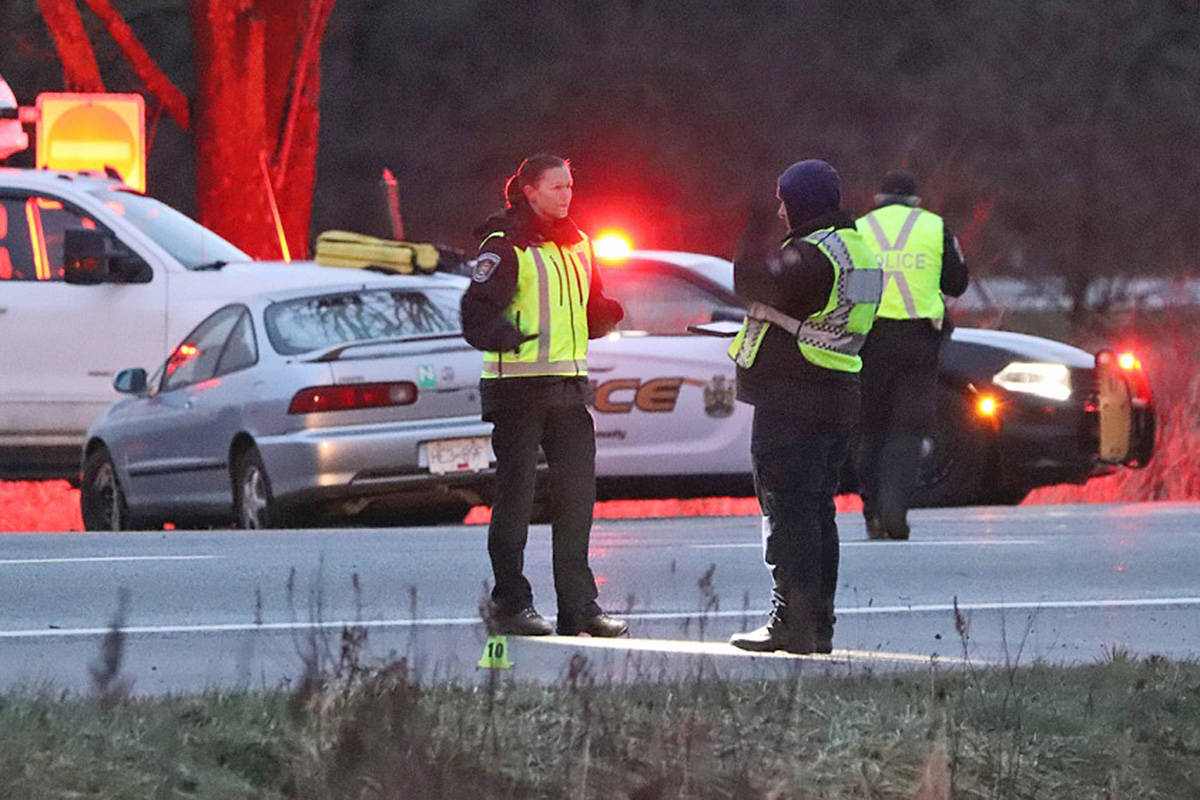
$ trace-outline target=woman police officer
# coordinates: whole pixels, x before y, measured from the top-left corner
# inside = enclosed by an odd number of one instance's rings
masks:
[[[604,296],[589,240],[568,216],[574,182],[568,161],[552,155],[535,155],[525,160],[505,185],[506,210],[488,219],[475,233],[484,237],[461,305],[463,332],[469,344],[485,352],[480,386],[483,419],[493,422],[493,446],[496,456],[496,486],[487,544],[494,575],[489,624],[493,633],[542,636],[553,632],[549,623],[534,609],[531,585],[523,574],[524,553],[533,501],[539,444],[549,466],[554,580],[558,603],[557,632],[562,635],[621,636],[628,625],[603,613],[596,601],[598,593],[587,557],[595,493],[595,443],[593,422],[588,410],[587,340],[608,334],[624,315],[619,303]]]

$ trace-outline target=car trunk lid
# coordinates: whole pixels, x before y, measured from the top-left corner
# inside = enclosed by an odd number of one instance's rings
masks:
[[[345,350],[329,363],[335,384],[380,383],[407,381],[417,386],[417,400],[411,405],[340,411],[316,416],[336,417],[336,424],[366,423],[393,420],[478,416],[480,412],[478,385],[482,355],[457,338],[412,342],[366,344]]]

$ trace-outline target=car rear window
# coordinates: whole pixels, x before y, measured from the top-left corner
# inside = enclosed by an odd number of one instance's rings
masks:
[[[267,307],[264,318],[268,338],[273,348],[282,355],[293,355],[359,341],[394,339],[461,333],[458,301],[461,292],[448,289],[380,289],[307,297],[274,303]]]

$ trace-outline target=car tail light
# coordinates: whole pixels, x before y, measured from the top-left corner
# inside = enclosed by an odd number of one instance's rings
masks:
[[[415,402],[418,394],[416,385],[411,382],[346,384],[311,387],[300,390],[293,397],[288,410],[288,414],[303,414],[333,411],[409,405]]]
[[[1129,388],[1131,400],[1137,405],[1149,405],[1152,401],[1152,393],[1148,377],[1138,356],[1129,350],[1118,354],[1108,350],[1102,350],[1096,354],[1096,364],[1098,370],[1116,368],[1123,375]]]
[[[1141,361],[1135,353],[1126,351],[1117,356],[1117,364],[1126,376],[1129,383],[1132,397],[1136,401],[1141,401],[1145,403],[1151,402],[1152,396],[1148,378]]]

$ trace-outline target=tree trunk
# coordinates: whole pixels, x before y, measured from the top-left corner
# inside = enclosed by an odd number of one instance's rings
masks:
[[[195,134],[197,198],[197,215],[200,222],[258,258],[278,257],[281,253],[259,165],[260,152],[272,152],[273,137],[268,134],[265,110],[266,77],[264,58],[264,22],[252,7],[238,11],[230,0],[194,0],[191,7],[197,78]]]
[[[104,92],[104,86],[92,48],[83,27],[82,20],[74,0],[38,0],[42,15],[49,29],[62,62],[65,87],[68,91],[89,92]]]
[[[274,47],[268,54],[269,74],[276,76],[271,85],[279,88],[274,97],[268,96],[268,124],[278,131],[278,140],[274,151],[272,175],[277,192],[283,224],[293,253],[301,257],[307,257],[313,192],[315,187],[319,124],[320,64],[320,45],[335,0],[310,0],[299,10],[294,0],[263,0]]]
[[[196,71],[199,79],[196,103],[197,201],[199,220],[258,258],[275,258],[283,255],[278,233],[270,212],[267,187],[258,160],[265,153],[289,248],[293,256],[304,257],[308,251],[308,231],[316,173],[317,138],[319,126],[319,44],[334,0],[312,0],[302,5],[292,0],[241,0],[245,10],[237,11],[232,0],[192,0],[192,18],[196,49]]]

